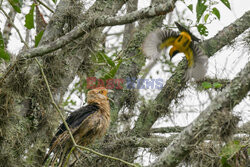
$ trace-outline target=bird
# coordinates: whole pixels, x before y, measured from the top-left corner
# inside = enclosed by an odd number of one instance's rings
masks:
[[[98,139],[105,135],[110,123],[110,108],[108,94],[109,91],[103,87],[99,87],[88,91],[87,96],[87,105],[80,108],[70,114],[66,120],[66,122],[71,131],[77,145],[86,146],[94,142],[95,139]],[[50,148],[44,159],[43,164],[47,161],[52,152],[54,153],[50,160],[49,165],[53,166],[55,162],[59,159],[58,166],[63,166],[65,163],[67,158],[66,158],[70,151],[73,146],[73,143],[68,132],[64,123],[59,126],[55,135],[52,139],[50,144]]]
[[[181,25],[177,22],[175,22],[176,25],[180,32],[178,32],[168,29],[160,30],[162,29],[157,29],[154,31],[148,34],[148,35],[145,39],[142,46],[142,50],[144,54],[147,57],[155,59],[155,60],[159,58],[164,50],[171,46],[172,46],[169,52],[170,60],[179,53],[184,53],[188,63],[188,67],[185,73],[184,79],[187,81],[188,80],[192,78],[193,78],[197,81],[202,80],[204,77],[207,71],[208,61],[208,56],[204,54],[201,48],[199,47],[198,42],[200,41],[199,38],[195,37],[190,31]]]

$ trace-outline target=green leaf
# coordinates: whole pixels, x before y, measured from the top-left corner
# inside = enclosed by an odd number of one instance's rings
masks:
[[[206,23],[209,16],[209,14],[206,14],[204,17],[204,19],[205,23]]]
[[[35,47],[37,47],[43,35],[44,31],[45,30],[40,31],[35,37]]]
[[[202,86],[204,89],[208,89],[212,87],[211,83],[207,82],[204,82],[203,81]]]
[[[206,0],[198,0],[196,8],[197,18],[197,24],[199,22],[203,14],[206,10],[208,6],[206,4],[205,6]]]
[[[220,21],[220,13],[218,9],[217,8],[213,8],[212,11],[212,12]]]
[[[213,87],[216,88],[221,88],[222,86],[222,84],[217,82],[215,82],[214,84],[213,82]]]
[[[193,4],[191,4],[187,6],[190,10],[192,13],[193,11]]]
[[[104,53],[104,52],[101,51],[99,52],[95,55],[97,59],[97,62],[100,63],[106,63],[110,65],[111,67],[115,67],[115,64],[113,60]]]
[[[13,8],[16,12],[21,13],[21,8],[20,10],[21,4],[19,1],[20,0],[8,0],[8,1]]]
[[[0,32],[0,48],[4,49],[5,47],[4,46],[4,42],[3,37],[1,31]]]
[[[5,51],[5,47],[3,37],[1,31],[0,34],[0,58],[5,59],[3,60],[9,61],[10,59],[10,54],[9,56],[8,52]]]
[[[142,167],[139,163],[135,163],[135,166],[138,167]]]
[[[222,156],[221,161],[222,167],[232,167],[228,164],[227,159],[228,158],[223,157]]]
[[[208,35],[208,31],[206,26],[203,24],[199,24],[197,27],[198,30],[201,35],[207,36]]]
[[[225,6],[231,10],[230,4],[228,0],[220,0]]]
[[[239,152],[242,146],[241,146],[239,141],[233,141],[229,143],[222,148],[220,155],[223,157],[227,158],[227,159],[234,156],[235,154]]]
[[[103,78],[104,80],[113,78],[115,75],[120,66],[121,62],[122,64],[122,59],[121,59],[117,62],[119,63],[108,72],[110,73],[105,74],[105,76]]]
[[[57,0],[52,0],[56,5]]]
[[[111,67],[115,67],[115,65],[114,61],[110,58],[104,53],[102,55],[106,61]]]
[[[35,4],[32,4],[29,12],[25,17],[25,27],[29,29],[35,28],[34,27],[34,10]]]
[[[0,58],[5,59],[3,60],[9,61],[10,59],[10,55],[2,48],[0,48]]]

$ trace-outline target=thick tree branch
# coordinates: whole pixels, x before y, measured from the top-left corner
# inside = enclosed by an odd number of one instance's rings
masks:
[[[123,38],[122,49],[128,48],[127,47],[128,45],[130,40],[132,39],[133,34],[135,30],[135,23],[129,23],[131,24],[126,24],[124,30],[123,34]],[[137,9],[138,4],[138,0],[129,0],[126,4],[126,11],[127,9],[126,13],[130,13],[136,11]]]
[[[150,133],[178,133],[182,131],[182,130],[186,128],[186,127],[175,126],[173,127],[166,127],[154,128],[150,129]],[[242,133],[250,134],[250,122],[248,122],[242,125],[243,126],[238,127],[235,133],[235,134]]]
[[[4,120],[1,133],[0,146],[1,144],[0,160],[8,166],[18,166],[26,164],[26,160],[22,158],[24,150],[29,150],[29,155],[28,159],[32,158],[32,166],[39,166],[44,156],[44,151],[51,137],[57,122],[57,117],[50,103],[46,89],[44,84],[40,78],[42,77],[38,66],[34,61],[30,60],[29,61],[19,62],[17,64],[8,76],[1,88],[1,99],[2,104],[6,104],[5,100],[8,101],[14,101],[18,107],[9,105],[7,109],[1,107],[1,121]],[[99,38],[98,33],[87,35],[92,40],[85,41],[83,38],[76,41],[78,45],[76,48],[75,42],[57,52],[53,52],[53,56],[49,57],[43,57],[42,62],[45,74],[48,78],[54,98],[58,104],[61,99],[57,97],[63,96],[63,95],[74,78],[78,68],[87,56],[83,57],[84,54],[89,55],[86,48],[91,48],[95,41],[92,42],[93,38]],[[45,44],[58,38],[66,32],[62,29],[67,25],[74,27],[77,19],[74,14],[80,15],[79,14],[81,7],[76,1],[61,0],[57,6],[56,11],[47,26],[40,44]],[[102,3],[106,0],[96,0],[92,7],[81,16],[88,18],[84,14],[96,14],[115,15],[117,12],[125,2],[123,1],[111,1],[111,3]],[[27,122],[27,126],[21,130],[15,127],[19,126],[23,127],[22,122]],[[9,140],[9,136],[18,133],[18,137]],[[6,99],[3,97],[4,93],[12,92],[6,96]],[[27,120],[32,116],[34,116],[31,120]],[[14,129],[17,131],[11,131],[8,129]],[[30,148],[31,142],[34,147]],[[34,103],[37,107],[32,107]],[[8,111],[8,115],[3,114]],[[14,115],[14,117],[9,115]]]
[[[3,31],[3,37],[4,39],[6,49],[10,38],[12,27],[13,26],[12,23],[14,22],[16,14],[16,11],[11,7],[10,6],[10,10],[8,14],[7,13],[8,18],[5,23]]]
[[[20,53],[21,58],[31,58],[41,56],[56,50],[64,46],[73,40],[78,38],[83,35],[95,28],[106,26],[112,26],[125,24],[133,22],[139,19],[148,18],[155,17],[153,16],[163,15],[172,10],[172,8],[173,10],[172,1],[167,3],[158,5],[157,6],[145,8],[125,15],[123,16],[109,17],[111,16],[103,16],[89,20],[86,22],[81,23],[81,24],[65,35],[52,42],[49,44],[43,45],[39,47],[31,49],[27,51]]]
[[[211,56],[223,47],[231,43],[235,38],[241,34],[250,27],[250,21],[249,23],[250,17],[250,11],[247,11],[242,17],[238,19],[234,22],[216,34],[214,37],[203,42],[202,42],[201,46],[203,47],[205,52],[209,57]]]
[[[185,73],[186,65],[186,61],[184,60],[180,62],[171,78],[167,81],[161,92],[157,96],[154,103],[144,109],[139,116],[134,129],[133,128],[133,132],[137,134],[146,134],[158,118],[167,113],[168,106],[169,106],[173,99],[175,99],[178,95],[185,87],[186,83],[183,78]],[[206,53],[211,56],[217,51],[234,39],[240,34],[249,28],[250,24],[249,20],[250,18],[250,11],[244,14],[243,16],[227,27],[226,27],[214,37],[206,41],[201,44],[204,48]],[[231,37],[225,41],[225,36]],[[209,47],[216,48],[211,51]],[[237,33],[233,33],[233,32],[237,30]],[[223,31],[224,36],[221,36]],[[218,38],[219,35],[222,38]]]
[[[168,127],[154,128],[150,129],[150,133],[178,133],[182,131],[185,127],[175,126],[173,127]]]
[[[146,148],[158,148],[167,147],[174,138],[175,135],[174,135],[167,138],[159,137],[137,138],[139,137],[126,137],[112,141],[112,143],[104,144],[103,147],[107,152],[112,152],[121,149],[128,148],[137,148],[141,147]]]
[[[135,166],[135,167],[137,166],[133,164],[125,161],[121,159],[114,157],[103,154],[102,154],[91,149],[87,147],[81,146],[76,143],[73,135],[70,128],[69,127],[63,115],[61,110],[59,108],[55,101],[50,88],[48,81],[41,64],[40,63],[37,59],[36,57],[35,60],[37,63],[40,69],[44,80],[46,84],[47,90],[48,90],[51,101],[51,102],[55,108],[58,113],[59,113],[60,117],[68,132],[72,141],[73,145],[71,150],[73,151],[75,148],[76,147],[90,152],[103,157],[119,161],[124,163],[130,166]],[[70,157],[70,154],[69,155]]]
[[[194,121],[179,134],[171,143],[167,148],[156,161],[152,166],[167,166],[165,167],[175,166],[181,162],[190,151],[192,151],[194,145],[196,145],[200,142],[205,138],[207,134],[214,130],[214,125],[220,121],[218,119],[224,118],[220,116],[223,113],[230,113],[235,105],[239,104],[240,101],[246,96],[250,89],[250,62],[248,62],[244,69],[234,78],[230,85],[225,88],[211,103],[198,117],[195,121]],[[216,126],[220,129],[219,125]]]
[[[140,147],[147,148],[158,148],[167,147],[175,138],[178,134],[174,134],[169,137],[152,137],[154,136],[146,137],[134,137],[136,136],[125,137],[111,138],[114,140],[108,140],[108,143],[105,143],[102,145],[104,150],[107,152],[112,152],[116,150],[127,148],[127,147],[132,148],[136,148]],[[178,133],[188,127],[182,127],[176,126],[174,127],[170,127],[154,128],[150,130],[150,133]],[[249,128],[250,130],[249,122],[248,122],[237,128],[235,134],[243,133],[248,134],[250,133]],[[205,140],[214,140],[214,138],[212,135],[208,135]],[[244,137],[240,138],[242,137],[235,136],[234,139],[240,140],[244,139]],[[109,138],[111,137],[106,136]]]
[[[124,59],[124,63],[122,63],[115,77],[118,78],[137,78],[138,75],[142,67],[145,63],[145,57],[142,55],[140,47],[145,37],[149,32],[151,30],[156,28],[161,27],[162,22],[165,17],[165,15],[161,15],[163,16],[154,17],[149,19],[143,19],[144,23],[143,27],[139,28],[134,32],[133,37],[130,41],[126,49],[123,50],[119,57],[123,57],[121,58]],[[128,90],[122,89],[124,90],[116,90],[114,95],[115,99],[115,104],[113,108],[112,115],[112,122],[109,133],[111,133],[115,131],[115,133],[117,132],[116,125],[118,117],[118,113],[122,107],[127,106],[125,107],[129,109],[132,111],[137,100],[136,94],[134,90]],[[118,148],[113,154],[120,157],[120,158],[125,159],[128,161],[133,161],[137,152],[137,148],[135,149],[128,148],[128,149],[124,148],[121,152]],[[165,3],[166,1],[161,0],[157,0],[158,3]],[[174,6],[175,1],[172,1],[172,5]],[[119,167],[119,164],[114,165]],[[129,157],[125,155],[130,155]]]

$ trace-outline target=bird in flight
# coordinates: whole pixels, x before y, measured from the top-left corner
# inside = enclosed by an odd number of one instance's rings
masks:
[[[71,131],[77,145],[86,146],[92,143],[96,139],[102,138],[106,132],[109,126],[110,122],[110,108],[108,96],[108,91],[105,87],[100,87],[95,89],[88,91],[87,96],[87,105],[82,107],[75,111],[70,114],[66,121]],[[64,123],[62,123],[59,127],[57,131],[50,144],[50,148],[44,159],[43,164],[44,164],[53,151],[53,155],[50,160],[49,165],[53,166],[59,158],[58,166],[63,166],[72,147],[73,147],[73,143],[68,132]]]
[[[143,52],[147,57],[155,59],[159,58],[161,54],[161,52],[171,46],[172,46],[169,52],[170,58],[170,60],[176,55],[179,53],[184,53],[186,58],[188,62],[188,68],[185,74],[185,79],[187,80],[193,78],[196,80],[200,80],[203,79],[207,71],[207,69],[208,57],[206,56],[198,45],[199,39],[192,34],[191,32],[181,25],[179,23],[175,22],[176,25],[180,32],[178,32],[167,29],[164,30],[158,29],[150,33],[146,38],[143,44],[142,48]]]

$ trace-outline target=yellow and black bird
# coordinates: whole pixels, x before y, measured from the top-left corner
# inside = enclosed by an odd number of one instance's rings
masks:
[[[169,47],[172,46],[169,53],[170,57],[170,61],[176,54],[180,53],[184,53],[186,58],[188,62],[188,68],[185,75],[185,79],[187,80],[193,78],[196,80],[200,80],[203,79],[207,71],[208,58],[199,47],[198,45],[199,39],[196,37],[188,30],[179,24],[180,23],[175,22],[176,25],[180,32],[179,33],[171,30],[164,30],[158,29],[150,33],[146,38],[143,44],[142,48],[145,55],[150,58],[156,59],[160,56],[162,51],[163,51]]]
[[[108,90],[102,87],[100,87],[95,89],[88,91],[87,96],[87,101],[88,105],[84,106],[77,110],[71,113],[69,117],[66,120],[69,127],[75,140],[76,144],[83,146],[86,146],[92,143],[96,139],[101,138],[106,132],[109,126],[110,122],[110,109],[109,100],[107,94],[108,94]],[[67,130],[63,122],[59,127],[55,135],[50,144],[50,150],[46,155],[44,159],[44,164],[53,151],[53,155],[49,164],[53,166],[58,160],[58,166],[63,166],[65,162],[66,158],[70,151],[73,145],[73,143]]]

